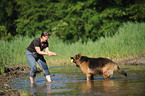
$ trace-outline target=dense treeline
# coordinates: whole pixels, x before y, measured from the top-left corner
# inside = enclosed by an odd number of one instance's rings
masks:
[[[43,31],[49,31],[53,34],[54,34],[60,38],[64,41],[71,41],[73,42],[78,40],[81,39],[84,41],[90,39],[94,41],[100,37],[103,36],[110,36],[114,35],[117,31],[119,26],[124,22],[128,21],[137,22],[144,22],[145,20],[145,1],[143,0],[1,0],[0,3],[0,38],[9,40],[13,36],[19,35],[26,36],[24,35],[33,36],[39,33],[39,34]]]

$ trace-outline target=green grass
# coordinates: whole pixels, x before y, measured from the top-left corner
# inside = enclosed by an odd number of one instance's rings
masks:
[[[89,39],[87,43],[82,44],[81,40],[78,42],[72,44],[68,44],[61,42],[63,41],[54,36],[51,36],[49,41],[50,45],[50,51],[56,52],[58,56],[45,56],[46,59],[49,66],[56,66],[61,65],[59,66],[66,65],[72,65],[70,62],[70,57],[75,55],[79,53],[83,54],[81,55],[86,55],[90,57],[107,57],[113,59],[120,59],[131,58],[136,57],[141,54],[145,54],[145,43],[144,45],[145,39],[145,23],[136,23],[126,22],[128,23],[124,23],[123,26],[121,26],[116,34],[112,37],[106,37],[104,38],[102,37],[98,40],[94,42],[90,40]],[[3,41],[1,39],[0,44],[0,67],[2,67],[2,68],[7,65],[9,66],[16,65],[28,65],[27,60],[26,62],[25,52],[29,43],[36,37],[31,38],[27,37],[23,37],[19,36],[21,37],[15,37],[13,41],[9,42]]]

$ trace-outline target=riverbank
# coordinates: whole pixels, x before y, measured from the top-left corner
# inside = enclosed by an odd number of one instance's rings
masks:
[[[29,75],[30,69],[30,67],[28,66],[5,66],[4,71],[4,73],[0,73],[0,96],[2,95],[5,96],[5,95],[8,96],[20,96],[20,94],[19,90],[15,88],[11,88],[8,83],[9,82],[10,82],[15,78],[17,78],[21,76],[25,76]],[[43,71],[39,68],[37,69],[38,73],[42,72]]]
[[[114,61],[120,65],[134,65],[138,66],[136,65],[141,66],[145,66],[145,55],[143,54],[140,55],[136,58],[129,59],[119,60]]]
[[[4,69],[4,73],[2,74],[0,74],[0,95],[4,95],[2,96],[6,95],[10,96],[14,95],[16,96],[20,96],[20,94],[19,90],[15,88],[11,88],[8,84],[8,82],[10,82],[15,78],[17,78],[21,76],[25,76],[29,75],[30,67],[28,66],[6,66]],[[120,65],[128,65],[141,66],[145,66],[145,55],[141,55],[137,58],[135,58],[123,60],[113,60],[116,62]],[[42,72],[42,71],[39,67],[38,69],[38,73]]]

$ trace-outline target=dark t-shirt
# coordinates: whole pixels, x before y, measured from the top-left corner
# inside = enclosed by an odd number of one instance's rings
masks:
[[[30,44],[27,49],[28,50],[31,52],[36,52],[35,47],[40,47],[40,49],[41,51],[47,47],[49,47],[49,45],[47,41],[46,42],[42,42],[42,44],[40,38],[37,38],[33,40]]]

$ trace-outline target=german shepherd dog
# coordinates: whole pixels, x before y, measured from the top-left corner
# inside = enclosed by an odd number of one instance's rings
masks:
[[[127,77],[127,73],[123,70],[121,70],[117,64],[111,60],[106,58],[100,58],[102,57],[96,58],[90,58],[86,56],[82,56],[81,54],[78,54],[73,57],[69,57],[73,60],[73,63],[75,63],[77,67],[81,67],[80,68],[85,75],[86,73],[87,80],[92,80],[94,79],[94,75],[96,74],[103,75],[104,79],[108,80],[112,75],[113,77],[113,72],[114,70],[119,72],[118,73],[122,74],[122,75]]]

